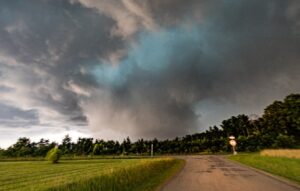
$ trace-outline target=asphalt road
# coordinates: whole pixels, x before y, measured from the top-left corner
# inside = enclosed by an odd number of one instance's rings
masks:
[[[299,191],[300,189],[282,182],[258,172],[244,166],[241,166],[237,164],[227,160],[222,156],[190,156],[185,158],[186,164],[182,171],[168,183],[166,185],[162,190],[165,191]]]

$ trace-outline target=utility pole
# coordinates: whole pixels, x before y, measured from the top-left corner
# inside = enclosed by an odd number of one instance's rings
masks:
[[[151,143],[151,157],[153,157],[153,143]]]

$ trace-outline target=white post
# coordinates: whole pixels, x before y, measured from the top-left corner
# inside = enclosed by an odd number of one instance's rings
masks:
[[[153,157],[153,143],[151,143],[151,157]]]
[[[235,150],[235,148],[237,144],[237,143],[234,136],[231,136],[229,137],[230,141],[229,142],[232,147],[233,155],[236,155],[237,153]]]
[[[232,146],[233,151],[233,155],[236,155],[237,153],[235,150],[235,146]]]

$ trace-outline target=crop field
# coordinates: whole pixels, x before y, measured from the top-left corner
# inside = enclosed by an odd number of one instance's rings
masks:
[[[259,154],[238,154],[240,155],[230,156],[229,159],[248,165],[253,167],[273,174],[278,175],[299,183],[300,185],[300,159],[298,158],[288,158],[289,155],[285,155],[284,157],[274,156],[266,156]]]
[[[48,190],[154,190],[158,186],[173,173],[177,171],[183,164],[183,161],[175,159],[165,158],[159,159],[104,159],[82,160],[63,160],[57,164],[51,164],[46,161],[0,162],[0,191],[19,190],[29,191]]]
[[[260,153],[260,155],[265,156],[283,157],[290,158],[296,158],[300,159],[300,149],[265,149],[267,150],[262,150]]]

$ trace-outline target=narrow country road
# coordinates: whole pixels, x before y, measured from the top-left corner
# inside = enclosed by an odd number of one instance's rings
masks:
[[[182,171],[173,179],[161,190],[165,191],[299,191],[300,189],[277,180],[265,175],[243,166],[234,163],[227,160],[222,156],[187,156],[189,157],[184,157],[186,161],[186,164]]]

